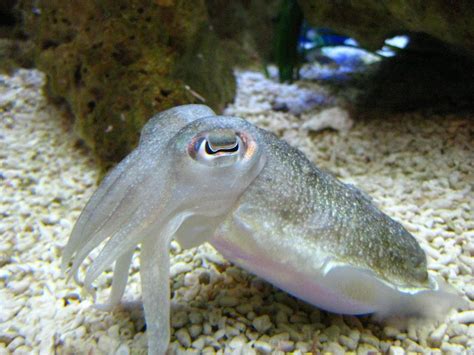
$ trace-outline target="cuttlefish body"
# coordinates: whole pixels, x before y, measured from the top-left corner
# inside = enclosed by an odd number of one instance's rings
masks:
[[[136,247],[140,243],[140,274],[150,353],[162,354],[166,351],[169,340],[169,248],[171,239],[175,238],[185,249],[208,242],[231,261],[301,299],[329,311],[347,314],[362,314],[425,313],[435,307],[442,310],[460,305],[460,298],[446,290],[441,282],[428,274],[425,254],[416,241],[402,226],[377,209],[363,193],[317,168],[300,152],[272,134],[236,117],[218,116],[208,107],[200,105],[188,105],[171,109],[153,117],[143,129],[139,146],[106,177],[83,211],[64,250],[63,267],[73,264],[70,270],[78,282],[78,268],[93,249],[106,240],[105,245],[87,270],[83,283],[90,292],[94,280],[114,263],[114,274],[108,306],[119,304],[127,282],[130,263]]]

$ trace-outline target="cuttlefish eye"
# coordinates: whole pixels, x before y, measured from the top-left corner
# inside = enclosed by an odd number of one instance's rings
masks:
[[[232,130],[217,130],[215,131],[202,133],[192,139],[188,146],[188,153],[193,159],[204,164],[214,166],[226,166],[235,163],[241,159],[245,153],[246,147],[241,137],[241,134]]]

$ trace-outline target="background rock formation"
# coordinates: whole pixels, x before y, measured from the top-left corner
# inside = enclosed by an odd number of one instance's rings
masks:
[[[373,50],[380,48],[383,44],[385,39],[401,33],[412,33],[421,32],[469,52],[474,56],[474,6],[471,0],[460,0],[456,1],[444,0],[416,1],[395,0],[385,1],[361,0],[344,1],[318,0],[298,0],[306,18],[312,26],[326,27],[354,38],[364,47]]]
[[[201,101],[219,111],[234,98],[235,82],[231,69],[238,65],[257,65],[262,67],[272,60],[272,51],[278,41],[274,38],[282,3],[278,0],[198,0],[194,1],[176,0],[82,0],[6,0],[0,6],[0,63],[10,67],[15,63],[29,67],[34,65],[47,74],[49,96],[67,103],[74,117],[76,131],[90,148],[105,170],[121,159],[136,145],[141,128],[153,114],[176,105]],[[294,0],[300,4],[305,18],[313,27],[325,27],[358,40],[362,47],[373,50],[380,48],[385,39],[397,34],[409,34],[412,40],[408,48],[395,57],[383,60],[378,69],[362,84],[365,92],[360,103],[363,108],[373,107],[384,110],[408,110],[436,106],[463,109],[474,105],[474,4],[467,0],[452,1],[436,0],[423,2],[356,0],[352,1]],[[12,42],[11,38],[26,40]]]
[[[36,45],[36,65],[48,75],[48,89],[51,96],[65,100],[69,105],[75,117],[76,130],[106,168],[119,160],[135,146],[142,126],[155,113],[179,104],[198,102],[204,102],[218,111],[234,97],[235,86],[231,64],[216,35],[210,26],[205,1],[158,1],[152,2],[141,0],[78,1],[47,0],[38,2],[24,1],[21,5],[25,31]]]

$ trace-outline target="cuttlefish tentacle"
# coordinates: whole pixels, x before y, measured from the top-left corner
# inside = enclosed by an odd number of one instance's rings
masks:
[[[129,270],[132,260],[134,254],[134,250],[132,250],[119,257],[115,262],[114,269],[113,277],[110,294],[108,299],[105,304],[96,304],[96,308],[103,310],[110,310],[119,304],[121,300],[125,290],[129,275]]]
[[[185,248],[197,246],[207,241],[230,260],[300,298],[330,311],[349,314],[377,313],[382,315],[402,312],[426,314],[428,309],[437,306],[441,311],[463,305],[463,301],[446,287],[444,283],[428,274],[425,254],[416,241],[403,227],[376,208],[369,198],[355,188],[344,184],[316,167],[300,152],[270,133],[258,128],[239,118],[215,115],[208,107],[200,105],[187,105],[166,111],[152,118],[144,127],[138,148],[115,168],[99,187],[80,216],[64,252],[63,268],[72,263],[71,272],[79,283],[78,269],[90,252],[104,242],[104,246],[85,272],[84,286],[92,293],[92,283],[115,262],[112,290],[106,308],[117,304],[124,292],[131,260],[137,244],[141,245],[140,272],[150,354],[165,354],[169,340],[169,244],[173,237]]]

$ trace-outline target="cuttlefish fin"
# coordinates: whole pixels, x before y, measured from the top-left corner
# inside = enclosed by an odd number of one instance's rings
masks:
[[[353,311],[347,313],[357,314],[374,313],[379,318],[386,318],[395,315],[399,317],[421,316],[427,318],[437,319],[445,315],[450,308],[461,308],[466,306],[466,301],[457,294],[454,289],[441,279],[430,276],[431,288],[411,287],[400,287],[386,282],[376,276],[372,271],[354,266],[335,263],[331,266],[326,266],[325,274],[322,283],[329,289],[334,290]],[[341,304],[336,307],[340,311],[345,305]]]

